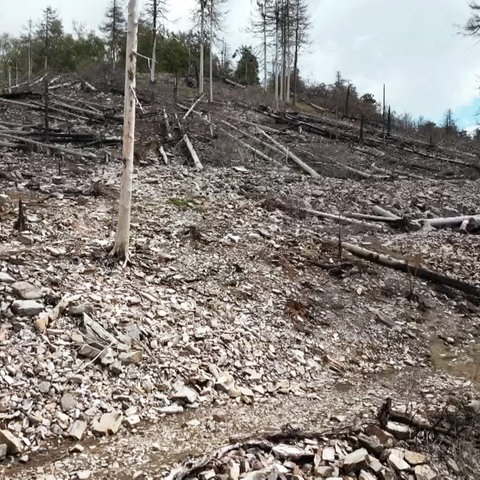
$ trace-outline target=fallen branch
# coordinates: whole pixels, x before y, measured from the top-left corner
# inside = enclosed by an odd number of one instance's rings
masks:
[[[393,213],[377,205],[376,205],[374,206],[373,206],[372,210],[374,214],[385,218],[389,218],[398,221],[402,218]]]
[[[183,119],[184,121],[195,108],[198,103],[202,100],[205,95],[206,94],[202,94],[192,105],[189,109],[185,114],[183,117]]]
[[[301,208],[300,211],[304,213],[312,215],[320,218],[324,218],[337,221],[341,223],[351,224],[360,226],[366,228],[374,229],[375,230],[379,230],[383,228],[379,225],[375,224],[353,218],[350,218],[345,216],[332,214],[324,212],[317,211],[312,209],[307,209]]]
[[[292,160],[301,168],[315,178],[320,178],[320,175],[313,169],[295,155],[288,149],[261,129],[257,127],[257,131],[263,135],[268,139],[276,146],[280,149]]]
[[[406,260],[398,260],[383,254],[368,250],[359,246],[345,242],[341,243],[342,248],[348,251],[358,257],[402,272],[412,274],[420,278],[442,285],[446,285],[450,287],[464,292],[473,295],[480,297],[480,289],[474,285],[458,279],[433,271],[421,266],[409,264]]]
[[[224,77],[224,81],[229,84],[234,86],[237,87],[244,89],[246,88],[245,86],[235,82],[229,79],[225,78]]]
[[[169,161],[168,162],[168,158],[164,149],[161,145],[159,150],[165,164],[168,165]]]
[[[260,151],[260,150],[256,149],[247,143],[236,137],[232,134],[220,126],[220,130],[228,136],[236,141],[241,145],[251,151],[256,155],[260,156],[266,160],[271,161],[275,163],[279,163],[277,161]]]
[[[195,166],[197,170],[203,170],[203,166],[191,142],[186,133],[183,138],[186,144],[193,161]]]

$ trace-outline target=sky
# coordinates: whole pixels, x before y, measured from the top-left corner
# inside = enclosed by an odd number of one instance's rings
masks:
[[[470,128],[477,124],[477,114],[480,110],[480,41],[460,34],[461,27],[469,17],[468,0],[307,0],[312,18],[311,43],[300,56],[300,74],[310,82],[333,83],[337,70],[356,86],[359,93],[371,93],[380,101],[385,83],[387,103],[399,114],[408,112],[415,118],[421,116],[439,123],[446,110],[450,107],[460,128]],[[42,10],[48,5],[56,9],[64,24],[65,30],[71,30],[73,21],[85,24],[86,28],[98,28],[110,0],[18,0],[10,2],[0,0],[0,33],[18,34],[31,18],[34,22],[40,19]],[[252,37],[247,31],[251,11],[255,2],[251,0],[228,0],[228,13],[225,20],[223,35],[232,54],[241,44],[260,45],[260,40]],[[190,28],[195,0],[168,0],[169,8],[167,29],[177,30]]]

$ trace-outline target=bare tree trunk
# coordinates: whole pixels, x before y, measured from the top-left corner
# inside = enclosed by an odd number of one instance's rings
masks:
[[[153,19],[152,28],[153,39],[152,46],[151,65],[150,72],[150,82],[153,83],[155,82],[156,60],[157,35],[157,18],[158,14],[157,9],[157,0],[155,0],[153,4],[153,16],[152,21]]]
[[[122,167],[118,221],[117,229],[115,237],[115,244],[112,251],[112,254],[128,261],[132,188],[135,120],[136,57],[138,37],[138,21],[139,17],[138,0],[129,0],[128,9],[128,21],[125,76],[124,113]]]
[[[32,75],[32,38],[31,34],[32,30],[32,21],[33,20],[29,19],[29,24],[28,45],[28,79],[30,82]]]
[[[213,43],[213,0],[210,0],[210,25],[209,48],[210,49],[209,56],[209,103],[213,103],[213,55],[212,51]]]
[[[279,38],[278,25],[278,17],[276,21],[275,38],[275,56],[274,65],[275,87],[275,94],[276,106],[278,109],[279,93],[279,82],[278,73],[279,75],[278,68],[278,42]]]
[[[204,13],[204,4],[205,6],[204,0],[201,0],[201,17],[200,40],[200,51],[199,86],[199,93],[200,95],[204,93],[204,20],[205,22]]]
[[[267,21],[266,17],[267,13],[266,8],[267,10],[266,0],[264,0],[262,13],[263,19],[263,44],[264,66],[264,90],[266,94],[268,88],[267,67],[267,30],[266,32],[267,26]]]

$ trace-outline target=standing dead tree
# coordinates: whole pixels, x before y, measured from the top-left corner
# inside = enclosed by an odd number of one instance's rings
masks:
[[[136,93],[136,57],[138,38],[138,23],[139,17],[138,0],[130,0],[128,7],[128,20],[125,77],[124,110],[123,141],[122,164],[122,171],[117,229],[115,237],[115,243],[111,254],[117,256],[127,262],[129,257],[129,246],[132,190],[134,149]]]
[[[158,34],[160,26],[160,18],[164,17],[165,13],[166,5],[166,0],[149,0],[147,4],[147,8],[148,22],[151,28],[152,40],[152,48],[150,70],[150,82],[153,83],[155,82],[156,63],[157,63],[156,56]]]

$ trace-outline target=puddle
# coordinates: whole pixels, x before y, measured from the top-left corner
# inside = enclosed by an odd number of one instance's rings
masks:
[[[475,344],[461,350],[458,350],[446,345],[444,342],[436,338],[431,341],[430,350],[432,366],[436,369],[441,370],[458,377],[462,377],[473,382],[477,385],[480,385],[480,344]]]

